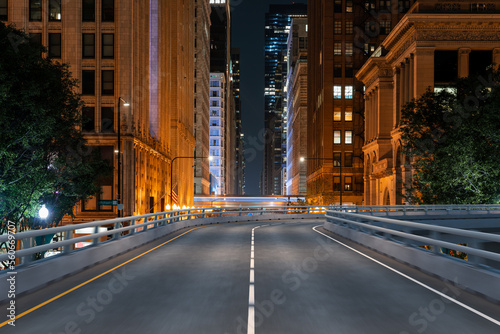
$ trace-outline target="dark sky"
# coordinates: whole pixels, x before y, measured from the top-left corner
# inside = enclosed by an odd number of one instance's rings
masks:
[[[240,89],[242,106],[241,105],[243,130],[246,138],[246,194],[251,195],[258,195],[260,175],[263,164],[263,138],[262,133],[264,125],[264,34],[265,14],[268,10],[270,4],[280,4],[307,3],[307,0],[292,1],[288,0],[231,0],[232,30],[232,47],[241,48],[241,85]]]

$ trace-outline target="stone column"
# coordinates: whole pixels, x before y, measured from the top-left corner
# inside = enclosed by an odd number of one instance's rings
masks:
[[[399,126],[400,116],[401,105],[400,98],[401,70],[398,66],[394,70],[394,80],[393,99],[394,103],[393,110],[393,128],[397,128]]]
[[[460,48],[458,51],[458,77],[460,78],[467,77],[469,74],[469,54],[472,50],[469,48]]]
[[[405,64],[404,83],[403,81],[404,87],[404,101],[402,102],[406,103],[409,101],[410,95],[410,72],[411,70],[409,60],[407,57],[405,60]]]
[[[409,91],[408,102],[412,100],[415,96],[414,88],[415,86],[415,80],[414,61],[414,56],[415,55],[411,54],[409,60]]]
[[[399,110],[401,110],[401,109],[405,103],[405,93],[404,89],[405,85],[404,83],[405,81],[405,77],[406,67],[403,61],[400,65],[400,75],[399,94],[399,98],[400,106]]]
[[[434,53],[435,47],[417,47],[414,56],[414,64],[415,72],[418,73],[418,79],[415,86],[415,94],[417,97],[423,94],[429,86],[432,88],[434,87]]]

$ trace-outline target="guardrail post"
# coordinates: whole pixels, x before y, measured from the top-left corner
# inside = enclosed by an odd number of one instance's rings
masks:
[[[191,209],[188,209],[187,211],[188,217],[187,215],[187,220],[191,220]]]
[[[69,240],[73,238],[74,232],[73,230],[69,230],[64,232],[64,240]],[[73,243],[72,245],[68,245],[63,247],[63,253],[66,254],[70,253],[74,248],[75,245]]]
[[[114,224],[114,228],[115,230],[120,228],[121,226],[121,222],[117,222]],[[119,239],[120,237],[120,233],[114,233],[113,235],[113,239]]]
[[[483,258],[475,255],[467,254],[467,261],[472,264],[477,265],[484,264],[485,262]],[[482,244],[482,243],[477,240],[471,240],[468,244],[469,247],[477,249],[483,249]]]
[[[205,209],[202,209],[202,218],[205,218],[206,214],[205,213]]]
[[[31,238],[26,238],[22,240],[22,248],[24,249],[28,249],[33,247],[33,238],[29,237]],[[31,254],[22,257],[22,264],[26,264],[25,265],[30,263],[33,262],[33,254]]]
[[[99,242],[99,238],[93,238],[93,242],[92,240],[93,245],[97,245]],[[94,234],[100,233],[99,232],[99,226],[95,226],[94,230]]]
[[[132,219],[130,222],[131,227],[132,226],[135,226],[136,224],[136,219]],[[137,228],[132,228],[134,229],[129,230],[129,234],[134,234],[136,229]]]
[[[264,208],[262,206],[260,209],[260,215],[263,215]]]
[[[435,240],[439,240],[440,233],[436,231],[430,231],[430,237]],[[437,255],[437,254],[441,254],[441,252],[440,247],[439,247],[435,245],[431,245],[432,247],[432,252]]]
[[[222,206],[220,209],[219,207],[219,217],[222,217],[223,210]]]

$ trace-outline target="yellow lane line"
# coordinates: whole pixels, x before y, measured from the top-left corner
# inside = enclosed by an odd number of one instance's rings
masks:
[[[193,228],[149,250],[143,253],[138,255],[131,259],[104,272],[76,286],[48,300],[20,314],[16,315],[15,320],[16,320],[44,306],[68,294],[73,291],[74,291],[103,276],[143,256],[149,253],[190,232],[197,229],[201,228],[206,226],[198,226],[200,227]],[[12,319],[9,319],[0,324],[0,328],[12,321]]]

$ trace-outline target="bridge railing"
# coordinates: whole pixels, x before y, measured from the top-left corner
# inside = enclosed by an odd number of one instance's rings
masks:
[[[403,211],[406,208],[384,207],[366,207],[362,206],[351,210],[328,210],[326,214],[327,221],[357,231],[411,246],[419,247],[423,251],[427,251],[424,246],[430,246],[432,253],[441,254],[441,248],[457,251],[466,254],[468,263],[483,264],[485,259],[492,260],[500,263],[500,254],[492,251],[483,249],[481,245],[490,242],[500,243],[500,235],[477,231],[420,223],[365,214],[369,212],[373,214],[380,211],[390,212],[399,210]],[[496,205],[486,206],[441,206],[417,208],[413,205],[410,209],[426,212],[431,210],[440,211],[472,211],[481,213],[498,211],[500,206]],[[452,236],[456,240],[464,240],[460,243],[449,242]]]
[[[469,205],[391,205],[374,205],[352,206],[354,212],[375,214],[387,213],[387,215],[395,213],[400,213],[403,215],[409,215],[415,213],[424,213],[422,214],[437,213],[451,214],[470,213],[476,214],[485,213],[500,213],[500,205],[493,204],[489,205],[474,205]],[[343,206],[347,208],[350,206]]]
[[[69,253],[76,250],[76,243],[87,243],[83,248],[140,233],[179,221],[201,218],[232,216],[280,214],[298,214],[325,213],[326,207],[308,206],[281,206],[259,207],[221,207],[182,209],[114,219],[67,225],[51,228],[32,230],[13,234],[17,245],[20,240],[21,247],[10,255],[5,248],[0,255],[0,262],[11,260],[12,254],[23,265],[28,264],[35,260],[35,255],[54,250],[58,253]],[[51,239],[55,235],[59,235],[61,240],[53,242],[36,245],[36,241],[47,238]],[[0,235],[0,244],[9,240],[9,235]]]

